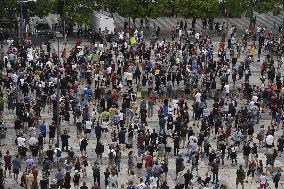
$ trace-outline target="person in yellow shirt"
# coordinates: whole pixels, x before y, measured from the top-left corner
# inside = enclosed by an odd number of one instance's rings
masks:
[[[155,75],[159,75],[160,71],[159,67],[158,69],[157,67],[155,70]]]
[[[127,84],[128,86],[132,86],[133,75],[130,71],[127,76]]]
[[[112,106],[109,110],[109,117],[111,121],[113,117],[113,116],[117,114],[118,112],[117,108],[114,107],[116,106]]]
[[[251,61],[254,62],[254,56],[256,52],[256,48],[257,47],[253,46],[251,47],[249,52],[250,52]]]

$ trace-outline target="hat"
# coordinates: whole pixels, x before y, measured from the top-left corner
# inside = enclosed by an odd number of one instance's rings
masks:
[[[78,170],[75,170],[75,174],[79,173],[78,172]]]

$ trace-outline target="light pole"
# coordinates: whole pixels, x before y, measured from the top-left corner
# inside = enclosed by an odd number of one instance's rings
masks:
[[[59,105],[60,95],[59,97],[60,91],[60,73],[59,69],[60,61],[60,46],[59,48],[60,44],[60,38],[62,38],[63,37],[61,33],[57,31],[56,36],[58,40],[58,50],[57,67],[57,79],[56,83],[57,81],[56,88],[57,86],[56,93],[56,122],[57,138],[57,144],[59,149],[60,143],[60,136],[61,132],[60,125]]]

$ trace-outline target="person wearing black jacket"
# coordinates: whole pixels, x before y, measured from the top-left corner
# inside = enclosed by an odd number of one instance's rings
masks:
[[[251,150],[251,148],[247,142],[243,147],[243,159],[244,157],[246,168],[248,165],[249,161],[249,157]]]
[[[275,188],[278,189],[278,184],[280,180],[281,176],[281,175],[279,168],[277,172],[273,177],[273,181],[275,185]]]
[[[184,167],[184,158],[183,160],[182,155],[179,155],[176,159],[176,178],[177,180],[178,173],[182,171],[183,171]]]
[[[219,181],[218,178],[219,166],[216,161],[216,158],[211,164],[211,172],[212,170],[213,178],[212,183],[216,183],[216,185]]]
[[[100,124],[99,125],[99,121],[95,127],[95,134],[98,142],[99,141],[100,141],[101,136],[102,134],[102,130],[103,130]]]
[[[214,160],[215,158],[216,160],[216,154],[214,149],[213,148],[210,154],[209,152],[209,165],[211,165],[211,164]]]
[[[155,130],[154,128],[153,131],[150,136],[151,140],[151,142],[155,147],[156,144],[156,140],[157,142],[158,135]]]
[[[63,151],[66,146],[66,151],[68,151],[68,148],[69,144],[68,140],[70,137],[65,129],[64,132],[61,136],[62,145],[62,149]]]
[[[86,138],[84,137],[80,139],[80,151],[82,155],[87,155],[86,152],[86,148],[88,144],[88,142]]]
[[[160,189],[169,189],[169,186],[168,186],[166,181],[165,181],[161,184]]]
[[[193,176],[189,169],[188,169],[186,173],[184,174],[185,184],[185,189],[188,189],[189,185],[190,184],[193,177]]]
[[[95,183],[99,183],[97,184],[100,185],[100,168],[97,164],[97,162],[94,162],[94,164],[92,168],[93,172],[94,184],[95,186]]]
[[[97,158],[100,159],[102,165],[102,155],[104,151],[104,145],[99,141],[98,140],[95,151],[97,155]]]
[[[175,133],[174,140],[174,155],[177,156],[178,156],[180,145],[180,139],[177,133]]]

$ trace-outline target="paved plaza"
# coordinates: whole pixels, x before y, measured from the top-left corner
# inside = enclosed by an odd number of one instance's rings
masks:
[[[104,152],[102,155],[102,164],[99,164],[100,172],[101,189],[126,189],[129,180],[134,178],[127,173],[129,168],[128,161],[130,151],[134,151],[134,173],[136,177],[134,184],[138,184],[141,177],[145,181],[147,169],[144,166],[144,159],[141,172],[135,166],[142,161],[138,155],[137,140],[136,131],[134,132],[133,147],[125,149],[121,151],[121,169],[118,173],[118,186],[112,188],[105,186],[105,172],[109,165],[109,155],[110,151],[108,147],[112,143],[112,135],[113,127],[108,126],[108,131],[102,134],[101,141],[104,146]],[[227,157],[228,153],[226,148],[226,155],[224,159],[224,164],[219,164],[219,179],[218,184],[225,188],[215,187],[216,184],[211,182],[205,187],[198,183],[199,176],[203,179],[210,176],[212,181],[213,173],[210,169],[208,157],[201,155],[199,160],[198,173],[193,170],[192,189],[236,189],[236,173],[239,165],[243,165],[246,174],[249,168],[245,166],[245,162],[243,154],[243,144],[237,150],[237,165],[231,165],[231,158]],[[7,104],[5,105],[2,117],[7,124],[7,129],[6,138],[4,141],[5,145],[0,147],[2,167],[4,170],[4,155],[8,150],[13,158],[18,154],[18,148],[15,142],[17,138],[13,123],[16,119],[16,110],[12,111],[8,109]],[[187,20],[179,18],[160,17],[156,19],[150,19],[151,32],[145,32],[146,45],[148,49],[150,45],[150,37],[158,25],[161,29],[161,35],[156,44],[158,47],[164,34],[166,41],[173,44],[177,41],[171,41],[171,26],[176,26],[180,20]],[[86,168],[87,176],[83,178],[81,173],[80,187],[84,181],[89,189],[94,185],[92,165],[96,162],[100,162],[95,151],[97,143],[97,139],[93,128],[88,141],[87,151],[86,149],[88,166]],[[77,126],[73,123],[74,115],[70,107],[70,123],[62,122],[60,126],[62,132],[65,128],[70,136],[69,141],[69,150],[72,149],[77,157],[81,156],[80,147],[81,140],[77,136]],[[176,162],[177,156],[174,155],[174,141],[173,137],[168,137],[167,142],[172,149],[169,155],[168,164],[168,173],[165,179],[170,189],[175,189],[177,184],[176,173]],[[261,64],[266,60],[264,50],[262,51],[259,62],[257,60],[257,49],[253,56],[255,61],[249,63],[250,71],[251,75],[248,82],[253,86],[259,87],[262,85],[261,76]],[[272,117],[270,108],[267,105],[260,114],[260,122],[254,125],[254,132],[250,146],[254,143],[258,144],[257,137],[261,130],[267,131],[271,124]],[[256,27],[260,27],[273,28],[273,31],[277,31],[278,25],[282,24],[284,11],[281,11],[280,16],[256,14],[257,19],[256,23]],[[238,89],[243,89],[244,79],[237,80],[234,87],[231,75],[229,77],[229,94],[235,94],[238,104],[237,111],[248,105],[247,100]],[[284,189],[284,160],[283,156],[277,156],[274,165],[273,173],[269,171],[267,172],[268,182],[268,188],[274,189],[273,177],[278,169],[282,174],[279,184],[279,189]],[[249,19],[243,18],[218,18],[214,20],[222,23],[229,22],[228,26],[237,25],[238,29],[238,35],[234,40],[242,41],[242,34],[249,24]],[[154,113],[152,117],[147,117],[147,125],[144,130],[148,129],[151,133],[153,130],[160,131],[159,120],[159,111],[164,104],[163,99],[158,98],[155,103],[154,108]],[[67,38],[67,44],[64,45],[62,39],[59,40],[59,49],[58,48],[57,40],[52,40],[50,47],[55,55],[58,49],[61,54],[66,52],[66,56],[70,56],[70,51],[75,47],[74,38]],[[189,107],[189,122],[186,128],[193,128],[193,131],[197,137],[200,131],[202,118],[198,121],[194,120],[193,110],[194,98],[189,98],[185,97],[185,101]],[[184,167],[182,175],[192,168],[192,162],[188,154],[189,150],[187,146],[181,145],[179,153],[184,159]],[[244,189],[258,189],[260,185],[259,180],[260,173],[257,173],[253,180],[251,177],[245,180]],[[19,189],[26,188],[20,186],[20,179],[16,182],[12,177],[6,176],[3,189]],[[46,108],[41,110],[40,124],[44,120],[47,126],[52,124],[53,111]],[[213,55],[213,60],[218,62],[218,50],[220,46],[221,37],[214,34],[211,38],[214,50]],[[267,149],[264,147],[258,147],[258,160],[264,161],[264,172],[266,172]],[[181,80],[181,86],[173,86],[173,96],[181,97],[181,94],[185,95],[185,82]],[[211,146],[209,151],[217,149],[217,140],[212,129],[210,133],[209,141]],[[118,102],[119,110],[123,105],[122,96],[128,92],[129,88],[124,81]],[[59,162],[59,166],[65,173],[67,152],[63,151]],[[52,184],[55,179],[58,169],[54,163],[49,176],[49,184]],[[114,21],[118,29],[122,29],[125,18],[115,15]],[[81,94],[84,101],[84,89],[87,85],[87,80],[81,79],[84,81],[79,83],[78,94]],[[38,170],[38,182],[42,177],[43,170],[42,163],[42,156],[36,165]],[[50,16],[42,19],[52,25],[57,24],[58,16]],[[279,130],[275,130],[274,137],[277,139],[284,135],[283,125],[281,125]],[[245,51],[241,50],[238,62],[245,61],[249,50]],[[214,99],[210,97],[206,101],[207,106],[212,113],[214,104]],[[95,44],[90,44],[87,40],[83,38],[81,46],[93,48]],[[196,31],[209,31],[202,29],[202,23],[199,18],[196,24]],[[90,106],[97,111],[99,108],[95,101],[93,96],[90,101]],[[49,149],[48,139],[50,133],[47,131],[46,143],[43,146],[43,153]],[[8,92],[4,87],[0,87],[4,96],[3,99],[8,99]],[[151,55],[150,62],[156,62],[154,52],[157,49],[151,49]],[[138,96],[137,103],[137,113],[139,113],[142,98]],[[219,76],[215,76],[216,80],[217,89],[221,88],[221,82]],[[279,71],[281,74],[281,81],[284,81],[284,67],[282,66]],[[161,162],[156,151],[153,156],[153,161]],[[25,162],[22,162],[19,178],[25,170]],[[37,96],[33,93],[29,93],[30,100],[35,100]],[[70,171],[72,180],[75,174],[74,165]],[[227,49],[226,58],[231,62],[232,58]],[[133,80],[133,86],[134,92],[137,96],[137,86]],[[227,48],[227,29],[225,29],[225,45]],[[21,99],[24,95],[17,91],[17,98]],[[94,81],[90,86],[93,91],[96,89]],[[169,98],[169,104],[174,106],[173,99]],[[71,188],[77,189],[71,179]],[[51,144],[53,149],[55,148],[56,138],[55,136],[55,142]],[[103,50],[110,48],[110,44],[107,44]],[[9,47],[5,46],[3,52],[7,52]],[[26,142],[30,138],[25,132]],[[139,26],[139,19],[136,19],[136,26]],[[252,46],[251,42],[248,42],[248,49]],[[37,127],[36,134],[38,136],[40,132]],[[200,80],[196,86],[202,86]],[[199,80],[201,77],[202,73],[198,73]],[[29,159],[32,153],[27,152]],[[174,115],[173,121],[179,116]],[[228,103],[230,98],[225,97]],[[267,79],[264,83],[268,86]],[[188,144],[188,136],[185,143]],[[191,43],[195,40],[193,36]],[[37,189],[32,187],[26,189]],[[60,149],[63,144],[60,142]],[[155,187],[150,187],[150,189],[155,189]],[[273,142],[276,146],[277,141]],[[190,19],[187,24],[190,25]]]
[[[8,111],[6,107],[3,113],[3,118],[7,123],[8,127],[7,134],[6,145],[1,147],[1,151],[4,156],[6,150],[9,150],[13,156],[18,153],[15,143],[16,136],[13,128],[15,115],[14,112]],[[219,183],[227,185],[230,188],[236,188],[236,170],[239,166],[231,166],[231,160],[225,158],[225,165],[220,165],[219,178]],[[122,170],[119,174],[119,185],[125,184],[129,177],[127,174],[127,155],[130,150],[126,148],[122,153]],[[167,182],[170,188],[173,189],[176,183],[175,176],[175,157],[172,152],[169,159],[169,170],[167,178]],[[258,86],[261,84],[260,77],[260,64],[264,59],[263,55],[260,62],[253,62],[251,65],[251,69],[252,75],[250,80],[252,84]],[[87,150],[89,166],[90,165],[96,160],[96,155],[95,151],[96,141],[94,131],[92,132]],[[150,118],[147,118],[148,124],[146,128],[151,130],[154,129],[159,130],[158,115],[157,113],[160,106],[162,106],[162,102],[158,100],[155,106],[154,116]],[[76,126],[72,124],[68,127],[71,138],[69,146],[73,148],[76,154],[80,154],[79,149],[79,140],[76,136]],[[254,126],[256,133],[258,133],[260,126],[264,124],[265,130],[271,124],[271,116],[268,109],[265,109],[265,113],[261,113],[260,123]],[[199,175],[204,177],[208,170],[208,158],[200,158]],[[103,164],[100,166],[101,170],[101,181],[104,181],[104,171],[108,164],[108,150],[106,149],[103,155]],[[12,188],[16,189],[20,188],[19,183],[8,177],[5,180],[5,189]],[[90,188],[93,184],[93,180],[91,167],[87,167],[87,178],[82,179],[82,183],[84,180]],[[257,176],[254,181],[248,180],[250,181],[245,183],[245,189],[256,189],[259,185]],[[48,113],[46,108],[46,110],[42,112],[42,116],[41,120],[44,120],[48,125],[52,122],[50,113]],[[275,167],[284,170],[284,157],[279,157],[275,162]],[[102,141],[105,146],[111,142],[111,134],[109,132],[103,134]],[[259,159],[265,160],[265,148],[259,148]],[[243,155],[239,151],[237,160],[239,165],[244,165]],[[193,171],[193,188],[200,188],[196,181],[197,180],[196,173]],[[187,148],[181,149],[181,153],[186,160],[188,159],[187,154]],[[236,91],[237,87],[241,85],[243,81],[237,81],[235,88],[230,88],[231,91]],[[275,132],[276,139],[283,134],[283,129]],[[218,47],[219,39],[217,37],[213,42],[215,50]],[[145,173],[144,167],[142,173],[140,174],[135,171],[135,174],[139,177],[145,178],[144,171]],[[216,149],[216,139],[211,140],[212,149]],[[53,179],[57,170],[53,169],[49,178],[51,180]],[[272,176],[268,174],[269,181],[269,185],[273,188]],[[280,188],[284,188],[284,179],[282,176],[280,183]],[[209,107],[212,107],[213,100],[208,100],[207,102]],[[191,163],[186,163],[185,171],[191,167]],[[240,100],[240,106],[246,105],[245,100]],[[137,153],[137,148],[135,144],[132,149],[136,155]],[[194,120],[190,119],[189,126],[193,126]],[[192,104],[192,99],[185,100],[188,104]],[[256,135],[255,133],[253,140],[257,143]],[[72,46],[72,44],[67,45],[68,51]],[[44,145],[44,151],[47,150],[48,145]],[[66,155],[65,151],[62,156],[63,157],[67,156]],[[56,48],[56,42],[52,44]],[[40,163],[38,169],[42,169]],[[190,112],[190,118],[192,118],[191,110]],[[212,183],[210,187],[211,189],[214,185]],[[101,188],[106,188],[103,184]],[[71,111],[71,116],[71,120],[73,120]],[[196,128],[194,127],[195,132],[197,132]],[[21,169],[25,169],[23,165]],[[42,174],[40,170],[38,174]],[[242,53],[241,58],[244,56]],[[155,160],[158,157],[154,157]]]

